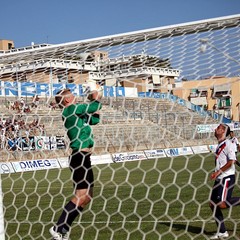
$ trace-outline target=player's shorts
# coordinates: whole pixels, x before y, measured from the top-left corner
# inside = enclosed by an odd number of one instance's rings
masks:
[[[227,206],[228,204],[228,202],[232,195],[233,190],[235,182],[235,175],[231,175],[229,176],[222,178],[224,179],[219,179],[215,180],[211,195],[211,198],[210,198],[213,203],[226,202]]]
[[[80,189],[88,189],[93,187],[94,185],[94,179],[93,172],[90,159],[91,153],[87,152],[74,152],[69,158],[69,165],[71,172],[72,170],[72,175],[73,185],[75,190]]]

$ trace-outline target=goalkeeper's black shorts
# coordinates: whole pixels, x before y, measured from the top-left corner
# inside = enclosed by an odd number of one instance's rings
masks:
[[[69,163],[70,170],[72,171],[72,175],[73,185],[75,190],[80,189],[88,189],[94,186],[94,179],[93,172],[90,159],[91,153],[87,152],[73,152],[69,159],[70,162]]]

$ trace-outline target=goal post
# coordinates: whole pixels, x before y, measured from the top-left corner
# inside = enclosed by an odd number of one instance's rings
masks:
[[[228,124],[240,141],[240,77],[239,73],[240,57],[240,15],[228,16],[90,39],[59,44],[41,44],[0,51],[0,156],[0,240],[11,239],[50,239],[49,229],[57,220],[66,202],[70,200],[73,194],[68,158],[71,151],[61,115],[61,110],[56,105],[54,97],[60,89],[69,88],[79,103],[87,103],[87,87],[96,83],[100,85],[103,97],[99,124],[92,126],[95,144],[91,160],[95,177],[94,195],[90,204],[72,224],[71,240],[114,239],[135,239],[209,239],[216,227],[208,204],[212,183],[208,176],[214,168],[214,154],[217,143],[213,132],[220,122]],[[240,223],[237,210],[224,210],[226,225],[231,236],[235,238],[240,236]],[[235,195],[240,195],[239,187],[235,186]],[[240,179],[238,170],[235,179]]]
[[[2,182],[1,173],[0,175],[0,238],[1,240],[5,240],[5,236],[4,223],[4,217],[3,206],[4,208],[3,201],[3,195],[2,186]]]

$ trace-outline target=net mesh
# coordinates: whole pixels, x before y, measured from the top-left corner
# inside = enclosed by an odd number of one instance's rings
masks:
[[[66,202],[70,200],[73,194],[71,174],[68,168],[69,144],[61,117],[61,111],[55,104],[54,97],[58,90],[66,87],[71,89],[80,103],[88,101],[84,91],[84,84],[96,82],[103,86],[102,109],[100,123],[93,127],[95,145],[92,161],[95,179],[94,198],[74,222],[71,231],[71,239],[191,239],[208,239],[216,227],[208,204],[212,183],[208,175],[214,168],[214,157],[212,150],[216,144],[212,129],[220,122],[228,120],[232,128],[236,129],[235,134],[239,137],[239,88],[240,42],[239,15],[226,17],[164,27],[75,42],[53,45],[36,45],[19,49],[0,51],[0,78],[1,160],[0,164],[3,196],[4,233],[5,239],[49,239],[50,235],[48,230],[57,220]],[[225,221],[230,234],[235,239],[240,237],[240,222],[237,207],[224,211]],[[235,185],[234,194],[239,195],[239,186]],[[193,103],[193,96],[197,96],[198,102]],[[189,88],[188,82],[193,82]]]

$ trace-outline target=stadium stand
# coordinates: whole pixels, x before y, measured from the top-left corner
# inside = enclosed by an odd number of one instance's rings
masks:
[[[198,134],[193,132],[198,124],[211,124],[217,122],[210,117],[203,117],[196,113],[180,105],[165,99],[139,98],[119,98],[103,98],[103,108],[101,112],[101,122],[97,127],[93,126],[93,130],[96,142],[95,150],[95,154],[99,154],[130,151],[137,151],[155,148],[181,147],[186,146],[204,144],[214,144],[212,134]],[[66,133],[61,118],[61,110],[57,108],[52,108],[51,104],[55,99],[40,99],[38,107],[31,107],[29,112],[20,111],[17,109],[11,109],[10,102],[14,102],[14,99],[6,99],[0,98],[1,105],[0,112],[1,120],[6,121],[15,122],[21,120],[24,127],[18,131],[18,137],[35,136],[54,136],[56,135],[63,136],[67,143]],[[1,149],[1,151],[4,161],[16,161],[25,159],[29,159],[59,157],[64,157],[68,155],[68,149],[47,150],[35,151],[21,151],[18,149],[8,148],[7,150]],[[3,137],[1,143],[3,147],[9,144],[4,141]],[[25,103],[30,105],[31,101],[27,98]],[[78,100],[83,102],[83,99]]]

